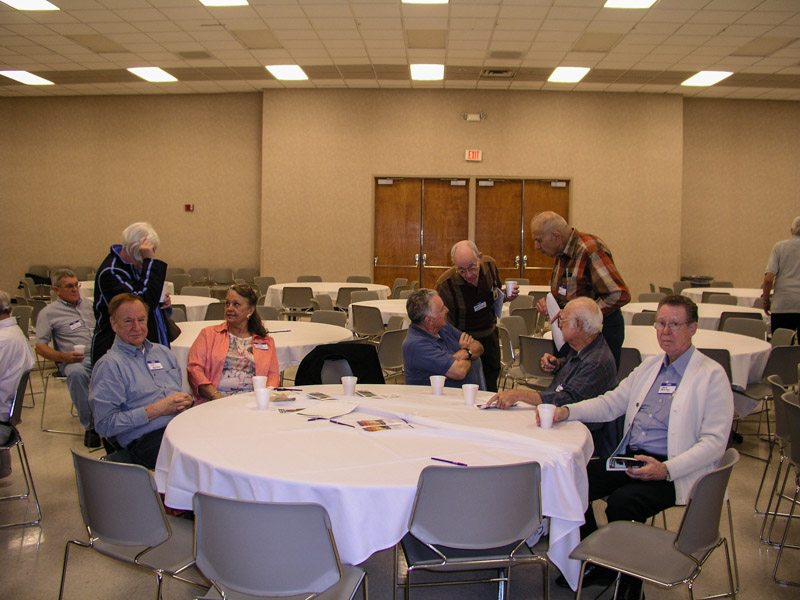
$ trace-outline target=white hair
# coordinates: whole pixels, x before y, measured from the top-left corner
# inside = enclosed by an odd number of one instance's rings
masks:
[[[146,222],[136,222],[125,228],[122,233],[122,248],[138,262],[143,261],[139,249],[139,244],[142,238],[145,238],[157,249],[160,244],[160,240],[155,230],[151,224]]]
[[[451,260],[454,265],[455,263],[455,256],[457,251],[459,247],[463,245],[470,249],[475,257],[476,261],[480,261],[480,253],[476,245],[472,241],[468,240],[462,240],[453,245],[451,249]]]
[[[601,311],[595,301],[587,297],[580,297],[574,299],[567,304],[573,312],[573,316],[581,320],[582,324],[582,330],[589,335],[599,334],[602,330],[603,324],[603,316]]]
[[[791,230],[792,235],[800,235],[800,216],[799,216],[794,219],[792,223]]]
[[[10,314],[12,310],[10,298],[8,294],[4,291],[0,290],[0,314]]]

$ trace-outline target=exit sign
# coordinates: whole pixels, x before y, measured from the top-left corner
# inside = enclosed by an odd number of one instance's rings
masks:
[[[465,161],[482,162],[482,150],[466,150],[465,157]]]

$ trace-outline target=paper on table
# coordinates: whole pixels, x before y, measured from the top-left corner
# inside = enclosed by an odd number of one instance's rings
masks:
[[[332,419],[350,413],[358,407],[357,403],[330,400],[318,403],[316,406],[306,408],[301,414],[305,416],[314,417],[318,417],[326,419]]]
[[[554,320],[555,316],[559,313],[561,309],[555,299],[551,292],[549,292],[546,297],[546,303],[553,341],[559,351],[564,344],[563,334],[560,329],[558,322]]]

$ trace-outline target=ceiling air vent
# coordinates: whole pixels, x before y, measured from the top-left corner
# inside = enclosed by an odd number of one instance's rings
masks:
[[[506,79],[514,78],[516,71],[512,69],[500,69],[486,68],[481,71],[480,78]]]

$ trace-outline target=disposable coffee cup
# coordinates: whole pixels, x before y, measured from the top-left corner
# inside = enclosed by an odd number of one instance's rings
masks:
[[[430,377],[430,379],[433,395],[441,396],[443,394],[443,390],[445,381],[445,376],[435,375]]]
[[[267,384],[267,376],[253,376],[252,379],[253,389],[256,390],[261,389],[265,389]]]
[[[85,354],[86,345],[82,344],[76,344],[78,345],[74,345],[73,350],[81,354]]]
[[[269,405],[269,400],[270,390],[266,388],[259,388],[254,390],[255,393],[257,406],[259,410],[267,410]]]
[[[464,397],[464,401],[467,406],[473,406],[475,402],[479,386],[476,384],[464,384],[462,387]]]
[[[517,281],[512,280],[508,280],[505,282],[506,292],[506,296],[509,296],[513,294],[517,287],[518,283]]]
[[[540,404],[537,408],[541,428],[546,429],[552,428],[553,424],[554,415],[556,406],[552,404]]]
[[[345,396],[352,396],[355,394],[355,390],[357,381],[357,377],[353,376],[342,376],[341,380],[343,388],[343,392]]]

